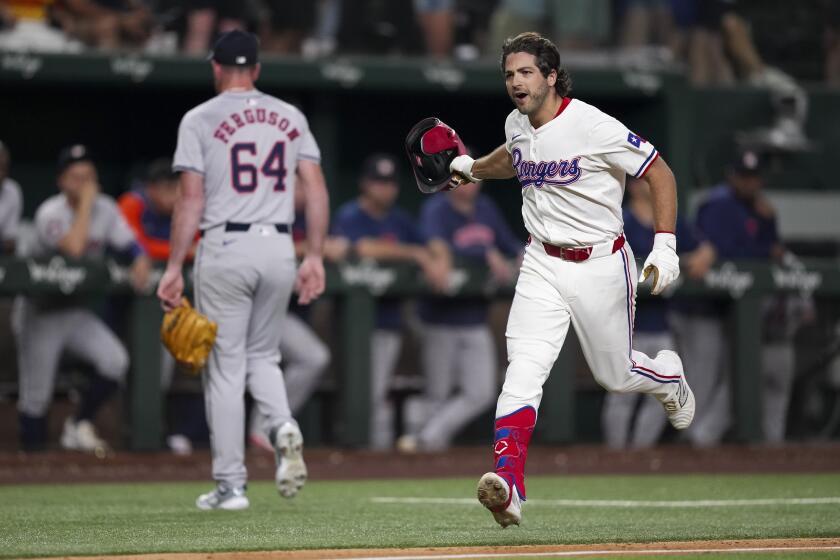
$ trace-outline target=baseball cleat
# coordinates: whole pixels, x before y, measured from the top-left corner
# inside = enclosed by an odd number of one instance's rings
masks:
[[[303,439],[298,426],[288,422],[277,428],[273,436],[277,467],[275,480],[279,494],[287,499],[295,496],[303,486],[307,478],[307,470],[302,456]]]
[[[681,359],[675,352],[668,350],[662,350],[657,354],[656,359],[672,363],[677,371],[682,375],[673,394],[661,401],[665,409],[668,418],[673,427],[679,430],[684,430],[690,426],[694,417],[696,405],[694,394],[687,382]]]
[[[496,522],[504,528],[513,525],[519,525],[522,519],[521,508],[521,501],[515,488],[511,488],[507,481],[494,472],[488,472],[479,479],[477,490],[477,496],[480,503],[491,512]]]
[[[97,432],[93,424],[87,420],[74,421],[73,417],[68,417],[65,421],[60,441],[62,448],[69,450],[74,450],[88,452],[93,452],[98,455],[107,453],[108,448],[108,444],[98,436]]]
[[[201,510],[212,510],[216,509],[225,510],[240,510],[247,509],[250,504],[245,492],[245,487],[231,487],[223,483],[219,483],[214,491],[199,496],[196,501],[196,506]]]

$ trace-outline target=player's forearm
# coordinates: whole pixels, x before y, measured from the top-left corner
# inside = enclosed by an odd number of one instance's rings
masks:
[[[676,180],[671,170],[665,161],[660,157],[650,167],[644,177],[650,187],[654,218],[654,227],[657,232],[669,232],[673,233],[676,231],[677,199]]]
[[[301,188],[305,194],[305,206],[304,210],[307,222],[306,237],[306,255],[322,256],[329,222],[329,197],[323,172],[319,163],[303,159],[298,162],[297,175],[298,183],[297,188]]]
[[[199,176],[197,185],[194,178],[186,178],[185,175],[193,175],[188,172],[183,172],[181,183],[181,192],[174,209],[170,239],[170,253],[167,266],[181,268],[188,255],[196,234],[204,207],[203,179]]]
[[[513,177],[515,172],[512,166],[512,160],[510,154],[503,144],[490,153],[476,160],[472,168],[472,176],[478,179],[503,179]]]
[[[452,254],[447,243],[441,239],[432,239],[427,246],[430,258],[436,263],[440,264],[449,268],[452,266]]]
[[[354,248],[356,253],[360,258],[387,261],[407,261],[418,262],[422,257],[426,250],[420,246],[398,243],[369,238],[363,238],[355,243]]]
[[[82,200],[76,209],[74,221],[66,235],[59,241],[58,246],[59,250],[66,255],[75,258],[81,257],[84,253],[88,240],[90,221],[93,205],[93,200]]]
[[[323,253],[329,222],[329,196],[324,184],[317,187],[312,186],[306,190],[306,206],[305,208],[307,232],[306,247],[306,254],[321,256]]]

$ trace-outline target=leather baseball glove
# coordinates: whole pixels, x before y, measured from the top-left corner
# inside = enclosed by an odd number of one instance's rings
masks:
[[[171,353],[178,363],[190,373],[198,375],[206,363],[210,352],[215,342],[218,325],[192,307],[187,299],[183,297],[181,305],[165,313],[161,326],[161,339],[167,350]]]

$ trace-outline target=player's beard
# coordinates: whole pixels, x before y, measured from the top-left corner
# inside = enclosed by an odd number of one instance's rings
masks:
[[[545,102],[549,92],[549,87],[547,82],[543,82],[534,92],[529,92],[530,102],[518,108],[521,114],[528,116],[539,111]]]

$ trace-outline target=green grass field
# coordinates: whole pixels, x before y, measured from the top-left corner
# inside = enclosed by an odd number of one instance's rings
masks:
[[[525,506],[523,526],[503,530],[496,526],[489,514],[474,500],[474,479],[311,482],[294,501],[281,500],[270,482],[250,484],[251,509],[240,512],[200,512],[193,505],[196,496],[210,487],[208,483],[169,483],[19,486],[0,487],[0,557],[196,551],[275,550],[279,549],[456,546],[670,541],[687,540],[814,537],[840,537],[840,474],[805,475],[531,477],[528,481],[529,502]],[[591,504],[591,500],[628,501],[621,504]],[[769,500],[734,505],[728,500]],[[806,499],[805,503],[784,502],[793,499]],[[419,499],[421,503],[405,503],[409,498]],[[429,499],[440,499],[440,503],[424,503]]]

